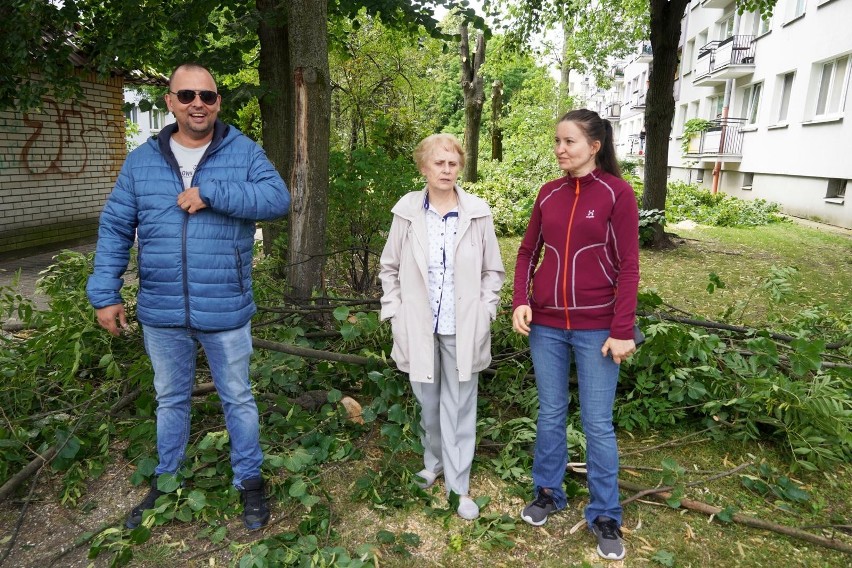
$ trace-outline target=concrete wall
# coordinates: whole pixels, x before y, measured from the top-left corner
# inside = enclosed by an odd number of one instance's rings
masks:
[[[81,76],[84,99],[75,105],[45,97],[43,110],[22,113],[16,110],[0,111],[0,257],[17,255],[36,248],[89,238],[96,235],[99,214],[126,155],[122,77],[99,82],[94,76]]]

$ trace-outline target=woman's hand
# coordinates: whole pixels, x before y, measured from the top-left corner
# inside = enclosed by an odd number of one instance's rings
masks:
[[[514,310],[512,318],[513,329],[517,332],[525,336],[529,335],[530,328],[529,325],[532,319],[532,315],[531,308],[527,305],[521,305]]]
[[[603,356],[611,355],[613,360],[617,364],[619,364],[627,359],[630,355],[636,351],[636,346],[633,339],[621,340],[608,337],[601,350]]]

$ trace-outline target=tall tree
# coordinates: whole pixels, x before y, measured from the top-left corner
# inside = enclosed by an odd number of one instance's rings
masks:
[[[673,89],[678,62],[678,48],[681,32],[681,21],[685,8],[689,4],[689,0],[650,0],[651,13],[650,20],[650,38],[653,56],[650,68],[646,101],[645,120],[646,143],[644,177],[644,189],[642,197],[642,209],[665,210],[667,191],[667,168],[669,140],[675,108]],[[668,239],[661,224],[657,223],[654,227],[653,247],[662,248],[669,246]]]
[[[464,23],[460,27],[460,37],[461,85],[464,99],[465,113],[465,128],[464,143],[466,158],[462,177],[465,182],[477,182],[479,138],[482,115],[482,108],[485,101],[484,88],[484,80],[479,70],[485,59],[485,41],[484,34],[478,33],[476,38],[475,49],[472,55],[469,46],[468,24]]]
[[[646,145],[644,190],[642,198],[643,208],[664,210],[667,192],[666,178],[669,141],[675,106],[673,91],[678,59],[682,17],[689,0],[572,0],[572,5],[578,8],[581,15],[573,37],[578,54],[588,65],[591,72],[601,80],[611,57],[621,57],[634,47],[639,39],[650,37],[653,54],[650,71],[645,116]],[[513,30],[518,38],[527,40],[534,31],[542,31],[541,27],[557,22],[564,12],[558,0],[485,0],[486,9],[492,9],[496,6],[509,6],[516,20]],[[770,14],[777,0],[736,0],[739,12],[756,11],[765,15]],[[664,247],[669,244],[661,225],[656,225],[653,246]]]

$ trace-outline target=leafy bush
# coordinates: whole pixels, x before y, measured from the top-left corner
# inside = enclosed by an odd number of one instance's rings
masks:
[[[743,226],[756,226],[785,221],[781,214],[779,205],[762,199],[744,200],[722,193],[713,194],[707,190],[680,182],[673,182],[668,185],[666,216],[670,224],[688,219],[705,225],[730,227]]]
[[[374,285],[378,269],[378,262],[392,218],[391,209],[398,199],[407,192],[420,188],[418,180],[419,174],[411,158],[390,158],[381,147],[355,150],[350,156],[336,151],[330,155],[330,174],[327,235],[327,246],[332,256],[328,264],[328,270],[339,277],[334,281],[347,282],[355,291],[365,291]]]

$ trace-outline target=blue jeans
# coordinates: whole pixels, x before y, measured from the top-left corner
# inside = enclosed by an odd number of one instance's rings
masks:
[[[567,330],[532,324],[529,339],[538,390],[539,412],[532,474],[536,493],[543,488],[550,489],[558,510],[568,505],[563,485],[568,458],[566,432],[568,405],[568,383],[570,363],[573,356],[577,369],[581,420],[586,439],[587,477],[590,501],[584,512],[587,522],[592,523],[599,515],[610,517],[621,525],[622,517],[617,481],[619,466],[618,450],[612,420],[614,399],[620,368],[609,356],[602,356],[601,349],[609,334],[609,330]]]
[[[259,417],[249,380],[249,362],[252,352],[251,327],[248,323],[241,328],[215,332],[206,332],[182,328],[164,328],[145,326],[143,332],[145,348],[152,362],[157,403],[157,448],[160,460],[154,474],[176,473],[183,462],[190,431],[191,394],[194,386],[199,345],[204,349],[213,379],[223,407],[227,429],[229,433],[234,486],[241,488],[243,480],[259,477],[263,456],[259,442]]]

